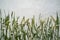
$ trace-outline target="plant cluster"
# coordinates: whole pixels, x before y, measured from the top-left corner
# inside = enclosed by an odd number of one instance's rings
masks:
[[[45,20],[42,20],[39,16],[39,26],[38,23],[35,22],[35,17],[33,15],[33,19],[32,17],[30,21],[29,17],[27,20],[24,16],[22,19],[20,23],[18,23],[19,21],[18,22],[19,18],[18,16],[16,19],[14,14],[13,16],[14,13],[12,11],[11,15],[7,14],[9,15],[5,16],[5,18],[3,18],[0,16],[0,23],[1,29],[0,27],[0,32],[1,36],[0,34],[0,40],[59,40],[60,39],[59,36],[59,18],[57,13],[56,18],[56,19],[52,16],[51,16]],[[2,13],[0,13],[1,16]]]

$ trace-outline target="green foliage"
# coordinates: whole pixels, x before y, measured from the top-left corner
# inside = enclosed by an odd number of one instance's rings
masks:
[[[13,15],[14,13],[12,12],[12,14],[10,15],[9,14],[4,19],[0,17],[1,19],[0,19],[1,20],[0,23],[2,23],[2,25],[5,25],[0,27],[2,27],[1,32],[3,30],[2,34],[3,33],[3,36],[2,36],[5,40],[59,40],[59,17],[58,17],[58,14],[56,15],[57,17],[56,17],[56,21],[55,18],[52,16],[46,19],[46,20],[43,20],[39,18],[39,20],[40,22],[39,22],[41,24],[37,25],[38,23],[35,22],[37,20],[35,20],[35,17],[33,16],[33,18],[31,20],[29,18],[27,19],[24,17],[22,18],[21,23],[18,23],[19,17],[15,18],[15,15]],[[11,21],[10,21],[10,16],[11,16]],[[2,28],[6,28],[6,30]],[[6,32],[3,31],[5,30]],[[2,21],[1,19],[3,19]],[[13,27],[11,28],[11,26]],[[12,24],[12,25],[9,25]],[[8,33],[8,32],[10,32]],[[3,23],[2,22],[3,22]],[[9,35],[8,35],[9,34]],[[8,36],[9,36],[9,37]]]

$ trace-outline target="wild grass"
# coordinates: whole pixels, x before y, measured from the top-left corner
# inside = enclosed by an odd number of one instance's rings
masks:
[[[40,16],[39,18],[39,25],[37,25],[38,23],[35,22],[35,17],[33,15],[33,19],[32,17],[30,21],[29,17],[27,20],[24,16],[22,19],[20,23],[18,23],[19,21],[18,22],[19,18],[18,16],[16,19],[14,14],[13,16],[14,13],[12,11],[11,15],[7,14],[9,15],[5,16],[5,18],[3,18],[0,16],[0,28],[1,26],[0,31],[1,35],[0,36],[0,40],[59,40],[60,39],[59,34],[59,19],[58,14],[57,12],[56,19],[52,16],[51,16],[45,20],[40,19]],[[1,16],[2,13],[0,13]],[[26,29],[25,30],[25,28],[26,28]]]

